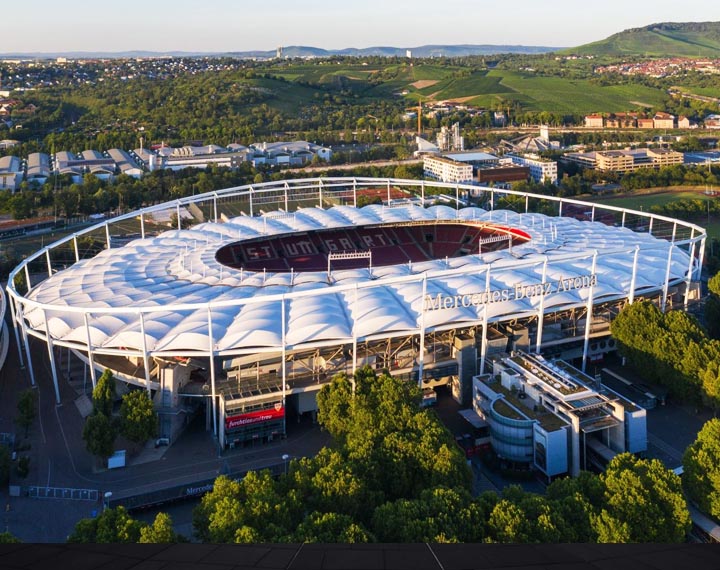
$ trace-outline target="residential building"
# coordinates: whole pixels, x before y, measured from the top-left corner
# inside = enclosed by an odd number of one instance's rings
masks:
[[[427,155],[423,159],[423,169],[425,175],[443,182],[468,182],[473,180],[473,168],[471,164],[461,162],[447,158]]]
[[[638,124],[638,128],[641,129],[651,129],[655,128],[654,123],[654,119],[650,118],[639,118],[637,122]]]
[[[557,183],[558,178],[557,171],[557,162],[539,156],[534,154],[529,154],[525,155],[508,155],[514,164],[530,168],[530,177],[537,182],[543,182],[547,181],[553,184]]]
[[[585,127],[592,128],[603,128],[603,119],[602,115],[598,114],[591,114],[593,115],[588,115],[584,117]]]
[[[675,118],[673,115],[663,112],[657,112],[653,118],[653,124],[655,129],[673,129],[674,127]]]
[[[489,426],[492,447],[501,459],[534,467],[549,478],[567,473],[575,476],[594,465],[600,467],[614,455],[622,452],[641,453],[647,450],[646,410],[599,384],[599,380],[592,378],[563,361],[549,361],[538,355],[515,353],[510,356],[494,360],[492,373],[473,377],[473,409]]]
[[[689,119],[688,118],[684,116],[680,116],[679,118],[678,116],[678,128],[681,129],[687,129],[691,127],[691,123]]]
[[[704,124],[706,128],[711,129],[716,129],[720,128],[720,115],[716,114],[711,114],[706,116],[704,120]]]
[[[20,144],[20,141],[16,140],[8,139],[2,139],[4,140],[0,140],[0,150],[6,150],[14,147]]]
[[[622,112],[610,114],[607,118],[605,124],[607,128],[637,128],[638,113]]]

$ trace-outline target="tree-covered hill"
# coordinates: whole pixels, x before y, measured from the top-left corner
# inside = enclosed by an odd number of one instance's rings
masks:
[[[671,57],[720,57],[720,22],[691,22],[689,23],[658,23],[639,28],[625,30],[600,41],[565,50],[561,53],[572,53],[581,55],[646,56]]]

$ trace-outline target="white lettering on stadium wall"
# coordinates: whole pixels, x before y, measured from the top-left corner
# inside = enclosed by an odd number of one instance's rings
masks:
[[[513,288],[461,295],[445,296],[439,293],[435,296],[426,295],[424,301],[424,311],[430,311],[446,309],[465,308],[493,303],[503,302],[511,300],[518,300],[589,288],[597,285],[597,275],[583,275],[582,276],[566,278],[555,281],[528,285],[518,284]]]

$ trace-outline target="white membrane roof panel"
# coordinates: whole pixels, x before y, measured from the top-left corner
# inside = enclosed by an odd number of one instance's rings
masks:
[[[171,352],[218,350],[229,352],[299,345],[418,331],[424,319],[425,328],[446,328],[454,324],[525,315],[538,310],[542,298],[547,311],[587,302],[590,287],[570,287],[546,296],[517,294],[517,289],[541,283],[544,261],[548,259],[547,283],[591,275],[593,255],[597,251],[595,299],[629,296],[635,248],[640,245],[635,283],[637,291],[660,290],[669,267],[670,281],[684,280],[691,263],[687,252],[662,239],[614,226],[543,215],[465,208],[372,205],[359,209],[340,205],[329,209],[303,208],[294,213],[278,212],[256,217],[238,216],[224,223],[205,222],[187,230],[172,230],[98,253],[96,257],[81,261],[37,284],[28,295],[29,300],[47,305],[48,325],[53,338],[85,344],[89,333],[93,347]],[[529,242],[503,250],[410,264],[333,271],[330,282],[325,271],[297,273],[243,271],[223,266],[214,257],[220,245],[268,235],[373,224],[414,222],[422,220],[488,222],[513,227],[532,236]],[[32,328],[45,332],[44,310],[27,305],[23,314]],[[208,303],[221,304],[212,309],[212,340],[208,333]],[[144,314],[145,337],[141,331],[138,309],[149,309]],[[486,303],[487,284],[486,273],[489,264],[491,302]],[[430,276],[423,298],[422,275]],[[287,295],[284,320],[280,295]],[[88,311],[89,332],[84,325],[83,311]],[[102,309],[119,310],[118,314],[101,314]]]

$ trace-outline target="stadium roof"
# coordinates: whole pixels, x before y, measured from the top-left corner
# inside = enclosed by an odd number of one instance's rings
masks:
[[[52,337],[59,342],[91,343],[95,350],[124,348],[168,354],[213,350],[227,355],[317,345],[417,333],[420,327],[437,330],[536,314],[541,303],[545,312],[586,305],[591,289],[587,287],[560,288],[551,295],[515,295],[518,286],[541,284],[546,261],[546,283],[590,275],[597,251],[593,303],[627,297],[631,286],[636,245],[640,248],[634,288],[639,293],[662,290],[668,269],[671,283],[687,278],[690,260],[689,254],[665,240],[624,228],[570,218],[466,208],[404,206],[389,208],[372,204],[360,209],[340,205],[329,209],[305,208],[292,214],[275,212],[256,217],[240,216],[223,223],[203,223],[186,230],[173,230],[100,252],[96,257],[78,262],[32,288],[23,312],[31,327],[44,333],[45,321]],[[490,222],[526,231],[532,239],[516,248],[403,265],[333,271],[330,280],[326,271],[299,273],[249,272],[229,268],[216,261],[216,251],[226,244],[265,235],[383,223],[406,223],[427,220]],[[509,292],[490,303],[476,303],[474,297],[489,290]],[[427,310],[427,298],[456,298],[456,302],[436,310]],[[211,306],[212,338],[208,337],[208,307]]]

